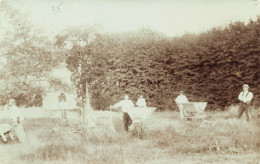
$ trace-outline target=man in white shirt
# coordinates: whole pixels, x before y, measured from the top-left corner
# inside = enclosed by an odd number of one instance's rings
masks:
[[[123,117],[124,127],[127,132],[129,127],[132,123],[132,120],[129,115],[128,112],[131,108],[132,107],[134,107],[134,105],[132,101],[128,99],[130,98],[128,97],[130,96],[126,95],[124,96],[124,100],[122,100],[113,106],[110,107],[113,108],[117,108],[121,107],[123,112]]]
[[[19,123],[24,121],[24,119],[19,108],[16,106],[15,101],[14,99],[10,99],[9,102],[8,107],[10,111],[9,115],[11,120],[12,120],[14,124],[21,124]]]
[[[183,116],[188,116],[188,115],[184,109],[183,105],[182,104],[182,103],[186,103],[189,102],[187,98],[184,94],[183,91],[180,91],[180,95],[175,99],[176,104],[178,105],[180,112],[180,118],[182,119],[185,117]]]
[[[9,101],[10,117],[10,118],[13,122],[14,131],[15,135],[18,139],[21,142],[25,142],[26,136],[23,126],[23,123],[24,119],[20,110],[17,106],[16,107],[15,101],[14,99],[10,99]]]
[[[143,97],[143,95],[140,95],[139,99],[137,100],[136,105],[139,107],[146,107],[146,101]]]
[[[243,87],[243,91],[239,94],[238,98],[240,101],[240,106],[238,112],[238,119],[242,117],[244,110],[245,112],[247,117],[247,121],[249,121],[251,117],[250,112],[250,110],[249,112],[251,105],[250,106],[251,102],[251,101],[253,98],[253,93],[251,92],[249,92],[249,86],[248,84],[244,84]]]

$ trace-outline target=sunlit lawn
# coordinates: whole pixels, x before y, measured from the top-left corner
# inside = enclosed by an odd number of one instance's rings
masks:
[[[109,112],[97,112],[96,115],[97,124],[96,128],[90,129],[76,121],[64,121],[57,119],[34,119],[26,120],[24,125],[27,135],[27,142],[19,145],[15,142],[0,145],[6,153],[12,153],[7,160],[12,163],[251,163],[257,163],[260,159],[259,155],[260,149],[260,121],[255,116],[251,122],[246,122],[244,118],[237,120],[231,117],[229,113],[225,112],[208,112],[205,121],[193,119],[192,121],[179,121],[177,112],[156,112],[152,117],[148,119],[138,135],[136,129],[126,133],[120,128],[121,124],[121,113],[113,113],[113,122],[118,132],[111,131]]]

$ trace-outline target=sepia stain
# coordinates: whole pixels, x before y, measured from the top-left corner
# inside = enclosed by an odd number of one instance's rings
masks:
[[[237,77],[242,77],[241,72],[237,72],[235,73]]]

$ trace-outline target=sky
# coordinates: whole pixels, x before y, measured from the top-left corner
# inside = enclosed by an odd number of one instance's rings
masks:
[[[96,24],[101,26],[104,31],[109,33],[131,31],[135,31],[141,28],[150,28],[150,29],[164,34],[168,36],[180,36],[186,33],[198,33],[206,31],[214,27],[224,27],[233,22],[238,21],[242,21],[246,23],[251,19],[256,21],[257,15],[260,16],[260,0],[170,0],[88,0],[78,0],[76,1],[68,0],[4,0],[17,8],[29,14],[29,19],[35,27],[44,29],[48,34],[55,34],[69,26],[90,25]]]

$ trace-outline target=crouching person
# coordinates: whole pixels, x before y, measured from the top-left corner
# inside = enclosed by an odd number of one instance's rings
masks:
[[[10,119],[11,119],[14,130],[14,133],[16,137],[17,137],[20,142],[25,142],[25,136],[26,138],[23,126],[24,119],[20,110],[15,104],[15,100],[14,99],[10,99],[12,100],[9,100]]]
[[[117,108],[121,107],[123,112],[123,116],[124,128],[127,132],[129,128],[129,127],[132,123],[132,119],[130,117],[128,113],[128,110],[132,107],[134,107],[134,105],[132,101],[128,99],[130,98],[128,97],[130,96],[126,95],[124,96],[124,100],[122,100],[116,104],[110,107],[113,109],[113,108]]]

